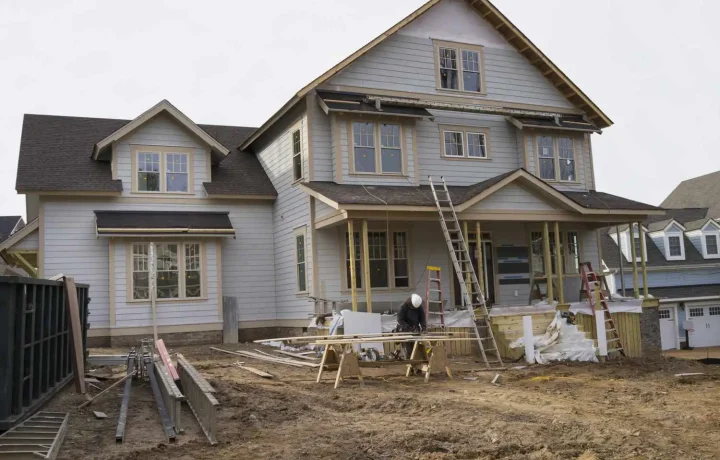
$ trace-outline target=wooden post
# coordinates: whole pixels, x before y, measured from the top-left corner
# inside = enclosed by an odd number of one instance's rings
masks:
[[[556,269],[556,273],[558,278],[558,299],[560,304],[564,303],[563,275],[562,258],[561,256],[562,252],[561,244],[560,240],[559,223],[555,221],[554,226],[554,236],[556,257],[556,261],[555,265]]]
[[[616,236],[618,248],[618,252],[620,275],[621,295],[624,297],[626,293],[625,290],[624,267],[624,255],[622,249],[621,238],[621,234],[618,226],[616,226]]]
[[[366,298],[366,309],[368,313],[372,313],[371,285],[370,280],[369,250],[369,241],[367,220],[362,220],[362,240],[363,248],[362,261],[364,278],[364,282]],[[389,238],[390,234],[386,236]]]
[[[631,222],[629,225],[629,230],[631,249],[631,253],[633,268],[633,280],[634,298],[639,299],[638,270],[636,249],[634,243],[634,223]]]
[[[238,322],[237,299],[236,297],[222,296],[223,310],[223,343],[238,343]]]
[[[354,234],[354,226],[352,220],[348,220],[348,242],[349,248],[350,270],[351,305],[353,311],[357,311],[357,294],[356,271],[356,266],[355,259],[356,261]],[[365,280],[366,284],[369,280]]]
[[[466,286],[471,302],[476,302],[473,298],[472,285],[472,281],[470,273],[466,273]],[[462,225],[463,229],[463,238],[468,249],[468,255],[469,253],[469,240],[468,225],[467,221],[463,221]],[[472,261],[468,261],[464,266],[463,269],[469,272]]]
[[[477,249],[478,271],[478,278],[480,285],[483,290],[483,295],[484,299],[488,298],[487,291],[486,293],[487,287],[484,281],[484,267],[483,246],[481,228],[480,222],[476,222],[476,239]]]
[[[645,232],[641,222],[638,222],[638,228],[641,245],[641,263],[642,269],[643,285],[644,297],[647,298],[649,294],[647,278],[646,255]]]
[[[547,283],[547,299],[548,303],[552,303],[554,300],[554,291],[552,281],[552,268],[550,247],[548,222],[543,222],[543,238],[544,260],[544,266]]]

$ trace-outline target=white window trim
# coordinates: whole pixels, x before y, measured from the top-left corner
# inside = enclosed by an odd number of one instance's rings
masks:
[[[371,292],[386,292],[391,290],[403,292],[410,291],[416,287],[412,285],[413,281],[413,272],[412,235],[410,230],[405,227],[395,227],[391,226],[391,228],[370,226],[367,232],[383,232],[388,233],[386,241],[387,241],[388,287],[372,287]],[[394,241],[391,235],[396,232],[404,232],[407,236],[407,256],[408,266],[408,287],[395,287],[394,255]],[[340,228],[338,236],[342,245],[340,265],[342,275],[341,292],[346,293],[351,292],[351,287],[347,282],[347,263],[349,255],[347,254],[346,241],[347,228]],[[359,233],[360,239],[359,243],[360,249],[360,253],[359,258],[356,262],[356,272],[359,278],[362,282],[362,287],[357,288],[359,294],[365,291],[365,284],[363,261],[364,255],[364,247],[361,229],[355,229],[355,233]]]
[[[407,152],[405,136],[405,126],[401,123],[396,121],[378,122],[360,119],[350,119],[348,122],[348,147],[349,171],[351,175],[386,176],[407,177]],[[355,123],[372,124],[373,126],[374,140],[375,172],[355,171],[355,158],[354,127]],[[394,125],[399,126],[401,165],[401,172],[382,172],[382,149],[380,136],[381,132],[380,126],[383,124]]]
[[[700,233],[701,241],[702,252],[705,259],[715,259],[720,258],[720,229],[714,226],[715,230],[711,231],[702,230]],[[718,254],[708,254],[707,249],[706,236],[715,236],[718,248]]]
[[[159,146],[137,145],[131,145],[131,193],[139,195],[195,195],[194,176],[194,149],[185,147]],[[140,153],[154,153],[159,154],[160,160],[160,191],[140,191],[138,185],[138,158]],[[184,192],[179,192],[167,191],[167,167],[166,159],[168,154],[179,154],[187,156],[188,191]]]
[[[633,227],[632,234],[629,229],[625,232],[628,243],[627,249],[628,253],[625,258],[632,263],[632,249],[629,244],[634,244],[634,239],[636,235],[640,238],[640,233],[638,227]],[[641,240],[642,247],[644,250],[647,259],[647,237],[643,240]],[[636,251],[636,262],[642,262],[642,253]]]
[[[436,90],[442,92],[460,93],[468,95],[487,96],[485,70],[484,47],[480,45],[467,44],[437,40],[433,40],[434,46],[435,63],[436,85]],[[441,82],[440,61],[439,52],[440,48],[454,49],[456,52],[458,79],[458,89],[443,88]],[[464,89],[464,84],[462,54],[462,50],[467,51],[477,52],[479,61],[480,91],[468,91]]]
[[[561,240],[561,254],[565,256],[562,264],[563,276],[568,277],[577,277],[581,276],[579,265],[577,273],[568,273],[568,264],[572,259],[570,256],[570,242],[568,237],[568,233],[577,233],[577,253],[578,265],[582,262],[583,247],[580,229],[572,229],[560,230]],[[542,273],[542,276],[545,276],[544,269],[544,263],[541,268],[543,272],[535,272],[533,266],[533,247],[532,245],[534,233],[539,233],[541,239],[543,233],[542,229],[531,229],[528,233],[529,262],[530,269],[532,273]],[[549,231],[551,247],[554,245],[554,231]],[[554,271],[556,268],[554,262],[550,271]],[[557,277],[557,272],[551,276]]]
[[[291,175],[293,183],[299,182],[304,180],[305,178],[304,149],[302,123],[298,123],[292,127],[289,132],[289,136],[291,159]],[[299,178],[295,178],[295,173],[294,162],[296,155],[300,157],[301,174]],[[300,150],[298,154],[295,154],[294,149],[294,142],[293,137],[295,132],[299,132],[300,140]]]
[[[452,160],[487,161],[492,160],[490,142],[490,128],[473,126],[443,125],[439,125],[440,135],[440,145],[441,157],[445,159]],[[479,134],[484,135],[485,141],[485,149],[486,157],[469,156],[468,134]],[[460,133],[463,151],[463,155],[449,155],[446,153],[445,138],[445,133]]]
[[[157,298],[156,303],[175,303],[204,302],[208,301],[208,286],[206,245],[204,241],[196,240],[158,240],[153,242],[156,244],[178,244],[178,287],[179,291],[182,295],[177,298],[162,299]],[[185,282],[186,265],[185,256],[185,244],[200,244],[200,261],[201,293],[201,297],[186,297]],[[151,241],[135,240],[128,240],[126,243],[126,259],[127,275],[126,282],[127,288],[126,299],[126,303],[133,304],[150,304],[151,299],[133,299],[134,286],[133,275],[133,245],[140,244],[150,244]],[[215,250],[220,250],[217,246]]]
[[[297,227],[293,232],[293,241],[294,263],[294,278],[296,294],[306,295],[309,291],[308,280],[308,268],[310,264],[308,262],[307,230],[307,226]],[[297,246],[297,236],[303,236],[303,241],[305,256],[304,265],[305,263],[305,271],[304,275],[305,279],[305,290],[299,290],[299,264]]]
[[[673,260],[685,260],[684,234],[681,232],[664,232],[663,236],[666,254],[666,258],[668,261]],[[678,256],[671,256],[670,253],[669,237],[679,237],[680,241],[680,246],[681,254]]]
[[[534,157],[535,157],[536,176],[542,180],[549,183],[553,183],[576,184],[580,183],[579,174],[580,169],[578,159],[578,148],[581,147],[581,140],[579,137],[567,134],[540,133],[534,136],[533,147],[535,151]],[[560,170],[560,163],[558,138],[567,138],[571,140],[573,144],[573,159],[575,178],[574,180],[564,180],[560,179],[561,175]],[[552,139],[553,149],[554,173],[554,179],[545,179],[540,176],[540,158],[539,137],[549,137]],[[551,157],[542,157],[546,159]]]

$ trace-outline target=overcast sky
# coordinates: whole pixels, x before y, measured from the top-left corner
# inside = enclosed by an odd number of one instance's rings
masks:
[[[132,119],[165,97],[197,123],[259,126],[300,88],[423,4],[425,0],[278,0],[262,2],[238,1],[82,1],[0,0],[0,215],[25,214],[24,199],[14,189],[23,113],[31,113]],[[718,58],[720,1],[606,0],[599,2],[568,0],[497,0],[493,2],[614,120],[614,126],[592,137],[598,190],[657,205],[681,180],[720,169],[720,155],[716,154],[720,133],[720,62]]]

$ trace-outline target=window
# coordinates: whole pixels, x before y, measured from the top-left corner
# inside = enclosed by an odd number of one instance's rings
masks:
[[[570,256],[566,258],[565,263],[565,273],[570,274],[579,274],[579,257],[579,247],[578,232],[567,232],[567,238],[568,252],[566,253]]]
[[[579,238],[577,232],[560,232],[560,246],[559,254],[563,268],[565,274],[578,274],[580,262],[579,249]],[[531,268],[533,273],[545,276],[543,237],[543,232],[531,232]],[[555,236],[554,232],[549,232],[551,259],[551,270],[552,274],[556,274],[556,268],[555,263],[558,252],[555,243]]]
[[[538,175],[542,180],[572,182],[577,181],[575,159],[575,150],[574,139],[569,137],[556,137],[545,135],[541,135],[536,137],[538,162]]]
[[[132,300],[150,300],[150,280],[153,268],[155,273],[156,299],[188,299],[199,298],[203,297],[202,252],[201,243],[195,242],[180,243],[174,242],[165,242],[152,245],[148,243],[136,243],[131,246],[132,263],[130,268],[132,272]]]
[[[435,46],[437,59],[436,84],[438,89],[445,90],[460,91],[472,93],[484,93],[483,50],[482,46],[435,41]]]
[[[484,160],[489,159],[489,147],[488,143],[489,133],[489,128],[482,128],[458,126],[446,126],[440,125],[442,156],[449,158],[458,158],[477,159]]]
[[[635,234],[633,239],[634,241],[635,252],[636,258],[637,260],[641,260],[642,251],[641,242],[639,235]]]
[[[306,261],[305,238],[306,231],[304,226],[295,231],[296,265],[296,289],[298,293],[307,292],[307,282]]]
[[[353,138],[353,158],[354,173],[387,174],[403,174],[404,167],[403,154],[402,130],[399,124],[355,122],[352,124]]]
[[[659,315],[659,319],[671,319],[670,309],[659,309],[658,311]]]
[[[720,307],[716,306],[712,307],[709,307],[709,316],[720,316]]]
[[[718,255],[718,234],[711,234],[709,235],[705,235],[705,239],[706,255],[710,256],[711,255]]]
[[[292,132],[292,147],[293,155],[292,159],[293,169],[293,180],[295,181],[300,180],[303,176],[302,152],[302,148],[301,133],[300,129],[297,129]]]
[[[697,308],[689,308],[689,317],[693,318],[694,317],[703,317],[704,315],[704,308],[700,307],[700,308],[695,307]]]
[[[388,242],[388,233],[384,231],[368,231],[368,247],[370,282],[371,288],[405,288],[410,287],[408,232],[404,231],[390,231],[391,238]],[[356,285],[358,289],[363,287],[363,278],[362,253],[363,249],[361,236],[360,232],[355,232]],[[348,233],[345,232],[345,241],[346,287],[351,288],[349,249],[348,238]]]
[[[669,255],[672,257],[682,257],[681,242],[681,236],[668,236]]]
[[[192,178],[192,156],[191,149],[176,147],[134,147],[133,153],[134,171],[132,187],[133,192],[148,193],[187,193],[191,190]]]

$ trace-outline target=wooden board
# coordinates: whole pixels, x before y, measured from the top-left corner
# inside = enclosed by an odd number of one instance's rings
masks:
[[[65,277],[64,281],[66,292],[66,307],[69,314],[68,320],[70,321],[70,330],[72,338],[73,362],[73,368],[75,376],[76,391],[82,394],[86,394],[86,388],[84,378],[85,373],[84,368],[84,352],[82,342],[82,330],[76,286],[72,277]]]
[[[238,364],[237,366],[242,369],[252,373],[263,378],[270,379],[274,378],[275,377],[271,374],[257,369],[249,366],[245,366],[241,365]]]
[[[156,347],[161,359],[169,373],[172,379],[176,382],[180,380],[178,373],[168,353],[163,340],[159,339],[156,343]]]
[[[237,297],[231,297],[223,296],[222,301],[223,313],[223,343],[238,343],[238,314]]]

